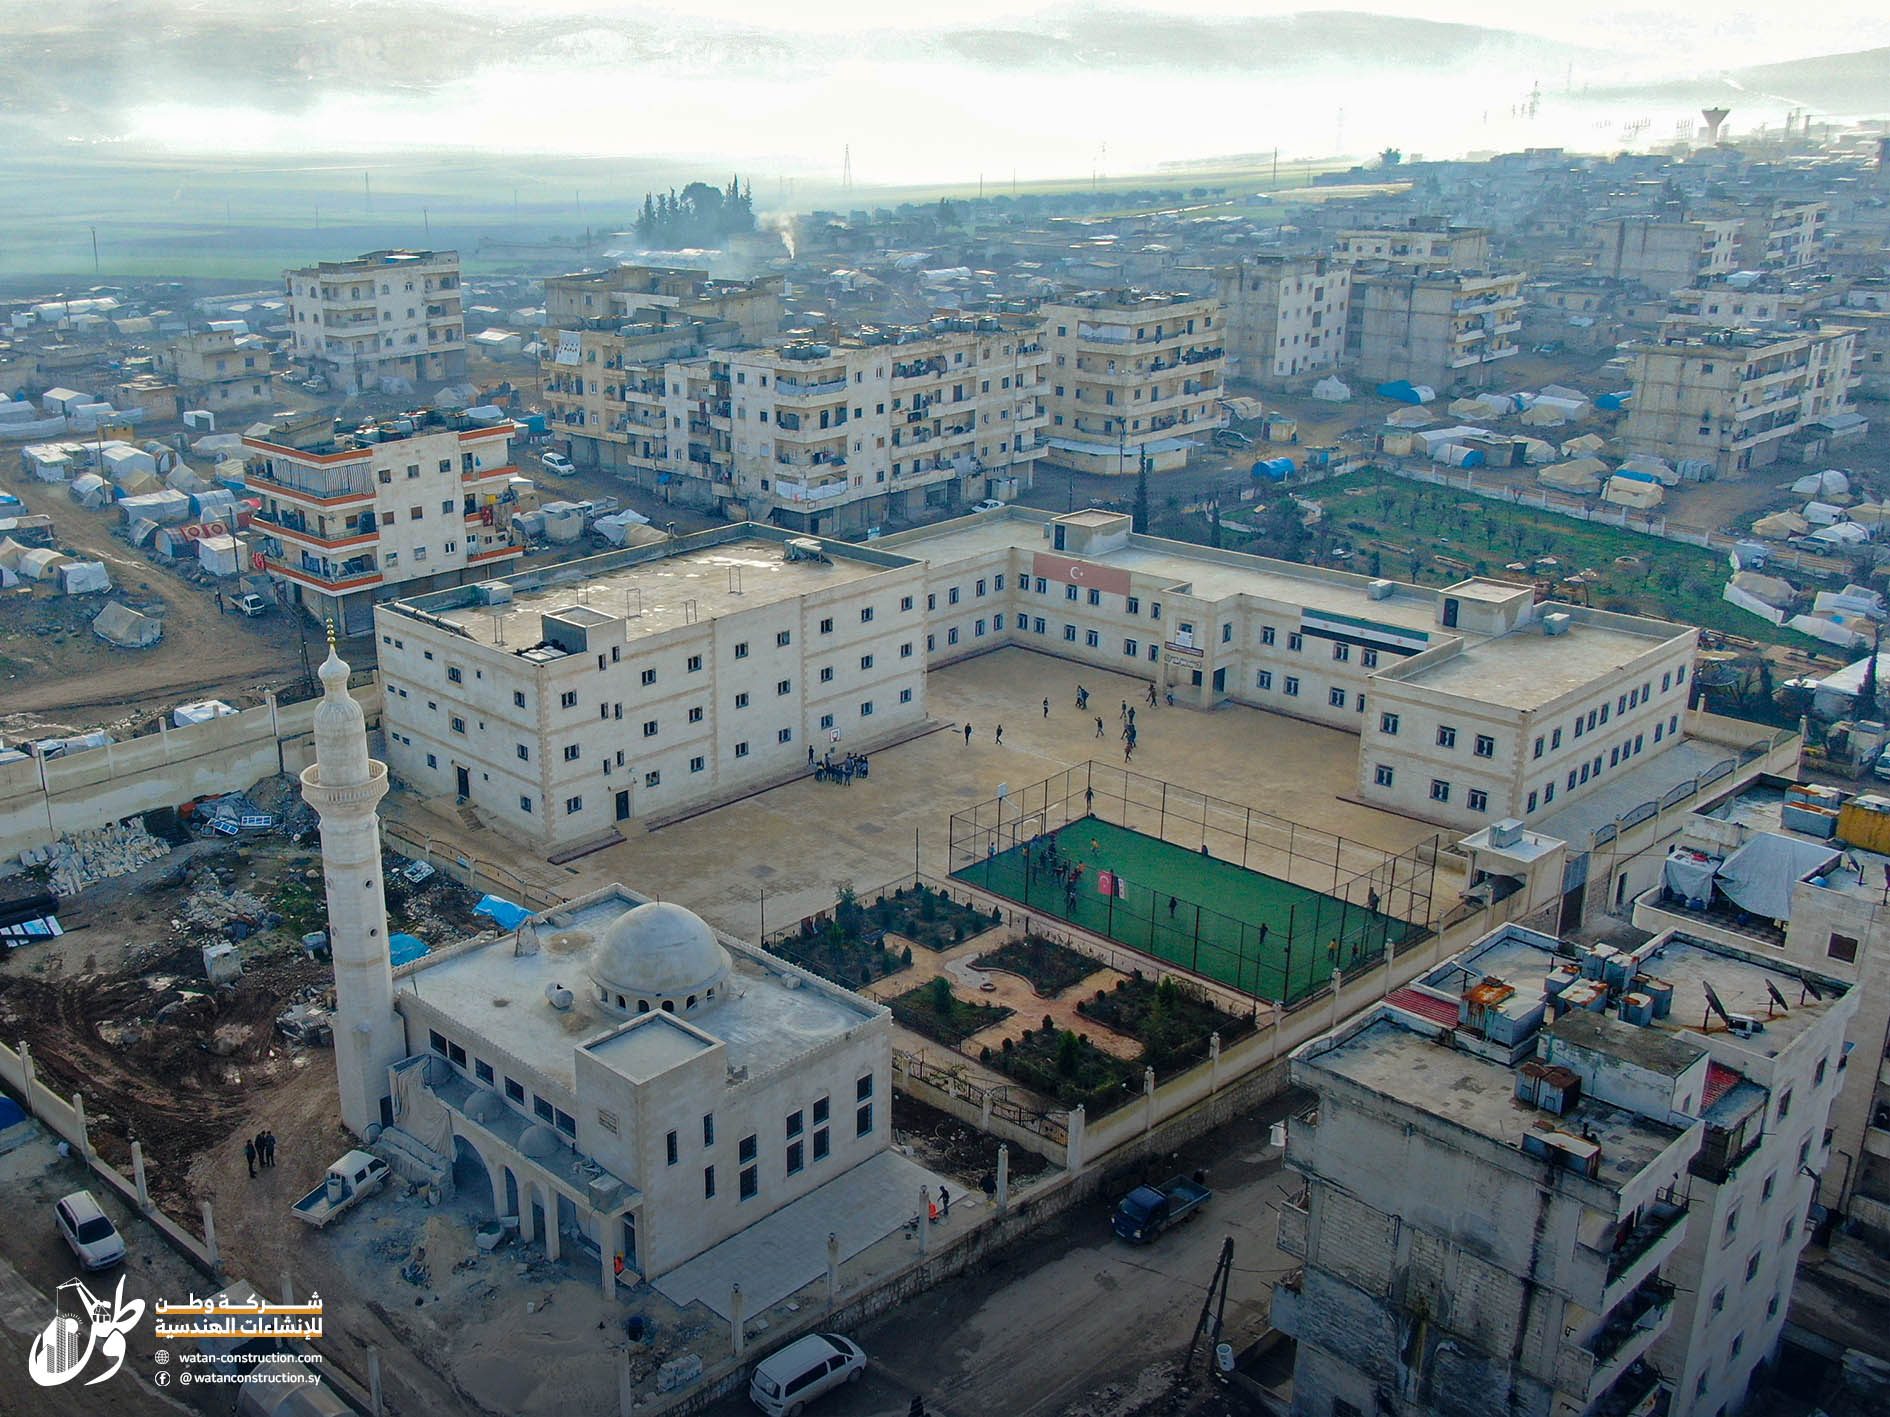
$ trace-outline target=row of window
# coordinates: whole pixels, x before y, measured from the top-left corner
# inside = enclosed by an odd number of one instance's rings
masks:
[[[1092,587],[1083,588],[1073,583],[1064,583],[1064,598],[1068,601],[1079,601],[1079,591],[1086,591],[1086,603],[1092,606],[1101,606],[1103,593],[1099,589]],[[1045,595],[1049,594],[1047,578],[1025,576],[1020,579],[1020,587],[1027,592],[1034,590],[1036,594]],[[1141,614],[1142,608],[1140,597],[1129,595],[1124,597],[1126,613],[1133,616]],[[1149,604],[1149,619],[1159,621],[1162,617],[1162,603],[1152,600]],[[998,590],[1003,588],[1001,575],[998,579]]]
[[[1448,779],[1431,779],[1429,791],[1430,800],[1444,804],[1450,803],[1454,794],[1454,784]],[[1485,789],[1473,788],[1467,791],[1464,799],[1467,810],[1480,813],[1488,811],[1488,793]],[[1374,768],[1374,782],[1377,787],[1392,788],[1396,780],[1396,769],[1389,764],[1376,764]]]
[[[802,1110],[797,1108],[785,1117],[783,1165],[785,1177],[792,1177],[805,1169],[808,1138]],[[758,1196],[760,1187],[758,1135],[750,1133],[738,1142],[738,1200],[745,1202]],[[812,1158],[816,1163],[830,1156],[830,1098],[822,1096],[812,1104]],[[856,1079],[855,1136],[860,1139],[870,1135],[874,1128],[873,1077],[869,1073]],[[679,1134],[672,1129],[665,1136],[666,1165],[675,1166],[680,1162]],[[703,1199],[714,1199],[717,1193],[716,1166],[710,1163],[703,1168]],[[714,1115],[710,1112],[702,1117],[703,1146],[706,1151],[715,1145]]]
[[[502,1078],[502,1093],[506,1100],[518,1110],[554,1127],[558,1132],[575,1141],[575,1118],[544,1097],[535,1095],[528,1098],[525,1086],[508,1075]],[[466,1048],[435,1030],[429,1030],[429,1048],[436,1055],[446,1060],[463,1074],[469,1073],[480,1084],[493,1088],[500,1081],[492,1064],[476,1057],[469,1057]]]
[[[1435,743],[1437,747],[1454,751],[1458,742],[1458,730],[1455,726],[1439,724],[1435,730]],[[1492,735],[1478,733],[1474,735],[1472,745],[1473,755],[1480,758],[1494,758],[1496,742]],[[1379,731],[1386,736],[1398,736],[1401,731],[1401,716],[1394,712],[1383,712],[1380,717]]]
[[[1349,641],[1331,641],[1331,658],[1336,662],[1350,662],[1354,645]],[[1368,669],[1378,667],[1380,650],[1367,646],[1359,646],[1361,667]],[[1304,647],[1304,634],[1295,631],[1287,633],[1286,646],[1289,652],[1302,652]],[[1259,638],[1261,646],[1275,646],[1277,642],[1277,632],[1274,626],[1261,626]],[[1222,643],[1230,642],[1232,625],[1222,625]]]
[[[1651,680],[1618,696],[1613,704],[1603,703],[1575,716],[1571,726],[1571,738],[1578,739],[1608,723],[1612,712],[1623,714],[1651,700],[1653,691]],[[1563,741],[1563,730],[1558,726],[1546,737],[1537,734],[1532,747],[1532,758],[1537,759],[1560,748]],[[1661,692],[1665,693],[1685,683],[1688,668],[1683,665],[1662,675]],[[1677,715],[1673,715],[1674,723],[1677,730]]]
[[[1328,706],[1344,710],[1350,702],[1356,712],[1364,712],[1367,698],[1363,692],[1352,693],[1344,688],[1335,686],[1328,689]],[[1287,697],[1299,697],[1301,692],[1301,678],[1295,675],[1283,675],[1281,692]],[[1256,671],[1256,689],[1263,691],[1271,691],[1274,685],[1275,673],[1269,670]]]
[[[1564,790],[1571,791],[1601,776],[1603,772],[1620,765],[1641,754],[1647,745],[1647,734],[1643,730],[1611,747],[1605,761],[1600,753],[1568,770],[1562,785]],[[1526,811],[1533,812],[1539,805],[1546,806],[1555,800],[1557,785],[1553,778],[1540,789],[1531,791],[1526,800]],[[1652,742],[1657,744],[1678,731],[1678,712],[1653,725]]]

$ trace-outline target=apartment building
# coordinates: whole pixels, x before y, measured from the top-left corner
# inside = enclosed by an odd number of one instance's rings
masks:
[[[1631,344],[1633,396],[1621,441],[1631,452],[1711,463],[1721,477],[1735,476],[1777,461],[1785,440],[1821,419],[1849,412],[1855,382],[1855,330],[1835,326],[1771,332],[1748,329],[1700,329],[1675,326],[1656,339]]]
[[[1817,266],[1822,260],[1830,212],[1826,202],[1786,199],[1773,202],[1761,210],[1748,211],[1742,226],[1738,260],[1741,269],[1777,272],[1802,271]]]
[[[995,497],[1007,501],[1032,485],[1047,415],[1041,400],[1049,357],[1032,318],[940,316],[917,326],[865,327],[837,340],[755,339],[759,326],[778,322],[778,294],[758,289],[745,298],[719,296],[722,311],[645,309],[611,329],[560,330],[544,388],[555,428],[571,440],[574,456],[684,502],[810,532],[861,530]]]
[[[1594,223],[1589,228],[1595,274],[1608,278],[1635,281],[1654,291],[1665,293],[1728,275],[1741,268],[1740,256],[1744,222],[1736,217],[1688,220],[1641,215],[1617,217]]]
[[[1840,1069],[1840,1095],[1831,1113],[1831,1165],[1820,1168],[1819,1200],[1882,1239],[1890,1239],[1890,931],[1883,919],[1884,885],[1890,862],[1874,829],[1883,818],[1868,805],[1849,809],[1843,794],[1763,778],[1729,799],[1688,816],[1676,842],[1649,866],[1650,885],[1632,901],[1633,922],[1641,929],[1681,931],[1827,973],[1854,987],[1862,998],[1848,1028],[1849,1055]],[[1770,865],[1770,885],[1755,887],[1746,883],[1755,866]]]
[[[252,523],[251,550],[263,569],[287,583],[294,602],[351,636],[371,629],[374,603],[387,597],[489,576],[523,554],[510,529],[513,423],[490,424],[447,413],[425,411],[339,433],[327,419],[282,419],[267,436],[244,436],[246,492],[261,501]]]
[[[719,381],[711,358],[707,384],[726,401],[731,457],[727,501],[731,513],[811,532],[877,527],[994,498],[1008,502],[1032,485],[1048,416],[1044,401],[1051,357],[1037,317],[937,316],[922,325],[863,329],[832,342],[807,340],[730,352]]]
[[[1222,407],[1226,345],[1220,301],[1186,294],[1117,289],[1077,295],[1041,306],[1045,340],[1052,357],[1049,373],[1049,443],[1053,460],[1080,473],[1133,476],[1145,461],[1152,472],[1184,467],[1191,452],[1226,422]]]
[[[1344,351],[1344,336],[1350,300],[1351,272],[1348,264],[1323,255],[1261,255],[1217,271],[1218,295],[1224,314],[1228,375],[1265,388],[1280,388],[1306,382],[1336,371]]]
[[[728,472],[727,398],[710,392],[692,400],[689,373],[671,370],[712,350],[767,340],[775,335],[781,318],[781,280],[715,281],[702,271],[628,266],[547,279],[541,384],[552,430],[580,466],[609,469],[640,487],[672,489],[669,494],[693,505],[712,506],[713,471]]]
[[[180,337],[159,355],[160,365],[177,387],[185,408],[219,411],[274,403],[269,343],[258,336],[225,330],[191,332]]]
[[[1450,225],[1446,220],[1431,218],[1411,218],[1403,227],[1341,230],[1334,239],[1333,259],[1351,263],[1379,263],[1398,268],[1446,270],[1485,270],[1491,267],[1490,237],[1487,228]]]
[[[1748,274],[1713,280],[1696,287],[1674,291],[1665,323],[1720,328],[1745,328],[1759,326],[1799,326],[1830,302],[1835,292],[1826,284],[1804,281],[1790,281]]]
[[[404,392],[463,379],[467,368],[458,252],[398,249],[369,252],[350,261],[328,262],[285,272],[294,360],[312,373],[326,377],[338,392],[357,393],[391,386]]]
[[[1354,272],[1346,332],[1346,360],[1359,377],[1371,383],[1402,379],[1440,389],[1485,387],[1501,376],[1497,365],[1520,352],[1517,337],[1522,327],[1523,275],[1441,270],[1412,271],[1359,269]]]
[[[749,524],[382,605],[377,617],[389,764],[396,776],[424,795],[461,798],[507,833],[544,845],[569,844],[806,765],[814,752],[842,751],[925,720],[924,573],[922,563],[869,548],[799,539],[777,528]]]
[[[1806,1217],[1857,991],[1830,976],[1675,932],[1630,949],[1561,946],[1553,937],[1506,925],[1292,1057],[1292,1081],[1316,1094],[1314,1107],[1289,1123],[1286,1162],[1307,1184],[1280,1213],[1279,1245],[1304,1265],[1273,1289],[1271,1323],[1296,1341],[1293,1412],[1308,1417],[1361,1413],[1605,1417],[1658,1413],[1706,1417],[1738,1410],[1758,1369],[1775,1355],[1807,1229]]]

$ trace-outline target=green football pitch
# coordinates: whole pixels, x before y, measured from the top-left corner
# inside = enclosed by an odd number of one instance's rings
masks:
[[[1046,859],[1046,843],[1016,845],[954,871],[955,878],[1198,974],[1268,1000],[1295,1001],[1329,980],[1333,967],[1349,968],[1378,957],[1388,941],[1401,941],[1420,927],[1369,907],[1363,883],[1353,889],[1356,901],[1345,900],[1090,817],[1077,818],[1054,834],[1059,860],[1082,865],[1072,907],[1067,869],[1059,880]],[[1105,894],[1098,880],[1112,872],[1119,883],[1116,895]]]

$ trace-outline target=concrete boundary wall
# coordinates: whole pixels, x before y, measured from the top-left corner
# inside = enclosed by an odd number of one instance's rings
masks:
[[[242,790],[277,772],[298,773],[313,761],[312,723],[319,697],[282,705],[271,694],[262,705],[186,727],[160,726],[158,732],[56,758],[33,757],[0,765],[0,859],[9,859],[30,848],[49,845],[61,837],[204,796]],[[381,714],[379,678],[371,676],[351,691],[374,725]]]

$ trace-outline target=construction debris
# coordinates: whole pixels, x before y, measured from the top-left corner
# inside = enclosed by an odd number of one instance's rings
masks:
[[[238,941],[281,922],[282,917],[253,894],[242,890],[225,890],[213,875],[206,873],[194,879],[180,916],[172,920],[173,929],[187,936],[211,934]]]
[[[21,853],[20,861],[26,868],[46,867],[51,888],[57,896],[71,896],[100,881],[130,873],[170,853],[170,846],[147,832],[140,820],[133,819],[62,838],[50,846],[31,848]]]

